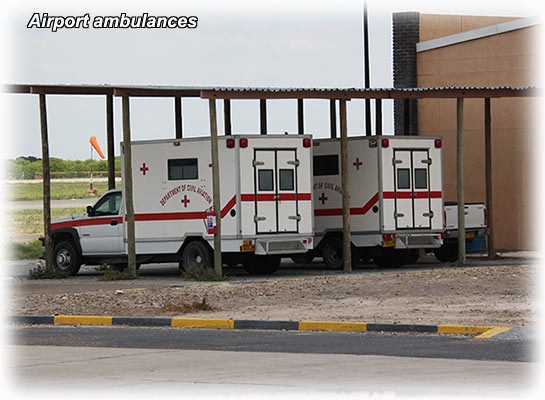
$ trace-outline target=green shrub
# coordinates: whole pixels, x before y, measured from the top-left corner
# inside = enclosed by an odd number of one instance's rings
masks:
[[[69,273],[60,270],[56,268],[52,268],[48,269],[44,265],[40,263],[34,268],[29,271],[28,278],[29,280],[50,279],[64,279],[70,277]]]

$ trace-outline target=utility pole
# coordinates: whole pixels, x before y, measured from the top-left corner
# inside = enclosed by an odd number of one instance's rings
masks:
[[[46,95],[42,93],[43,94],[39,94],[40,116],[42,150],[43,193],[44,227],[44,236],[45,258],[46,270],[52,270],[53,266],[53,253],[51,231],[51,219],[50,184],[50,169],[48,143],[47,113],[46,106]]]
[[[465,212],[464,189],[464,144],[463,137],[464,133],[463,128],[463,123],[464,119],[463,110],[464,98],[457,98],[457,193],[458,215],[458,265],[462,266],[466,264],[466,253],[465,230]]]
[[[131,278],[137,278],[136,262],[135,239],[135,223],[134,214],[133,191],[132,168],[132,155],[131,142],[130,119],[130,105],[128,96],[122,96],[123,128],[123,145],[124,187],[126,222],[128,261],[128,265],[127,270]]]
[[[209,99],[209,112],[210,122],[211,144],[212,173],[213,179],[213,205],[216,218],[216,232],[214,235],[214,269],[216,274],[222,276],[221,236],[221,214],[220,191],[219,162],[217,123],[216,103],[215,99]]]
[[[342,99],[340,101],[340,119],[341,141],[341,162],[342,196],[342,209],[343,231],[343,250],[344,272],[347,273],[352,273],[351,254],[350,223],[350,189],[348,159],[347,121],[346,100]]]
[[[370,88],[370,82],[369,59],[369,45],[368,24],[367,1],[364,1],[363,18],[364,52],[364,83],[366,89]],[[365,112],[366,132],[366,136],[372,136],[371,117],[371,100],[367,98],[365,100]]]

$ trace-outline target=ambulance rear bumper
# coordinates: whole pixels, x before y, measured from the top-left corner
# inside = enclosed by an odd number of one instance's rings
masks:
[[[437,248],[441,246],[443,242],[440,233],[426,234],[404,234],[402,233],[397,235],[395,248],[401,249],[408,248],[406,249],[417,248]]]
[[[261,239],[256,239],[255,246],[255,255],[281,255],[305,253],[312,248],[312,242],[310,238],[265,238]]]

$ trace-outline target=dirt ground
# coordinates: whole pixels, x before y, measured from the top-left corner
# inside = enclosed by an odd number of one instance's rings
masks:
[[[447,267],[439,269],[418,270],[374,271],[347,275],[317,276],[279,279],[272,276],[264,281],[235,281],[216,283],[198,283],[176,287],[121,289],[110,288],[51,294],[36,294],[14,293],[8,306],[10,315],[101,315],[124,316],[179,316],[183,317],[282,320],[349,321],[387,323],[450,324],[471,325],[531,326],[536,324],[537,303],[533,295],[538,265],[493,266]]]

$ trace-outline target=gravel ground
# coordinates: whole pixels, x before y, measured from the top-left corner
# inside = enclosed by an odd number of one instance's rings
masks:
[[[399,323],[478,325],[534,326],[537,318],[532,284],[535,280],[538,265],[518,265],[514,266],[450,267],[442,269],[382,271],[359,274],[277,279],[273,277],[264,281],[238,281],[215,283],[198,283],[181,287],[168,287],[137,289],[108,289],[50,294],[34,294],[14,293],[8,307],[11,315],[102,315],[125,316],[182,316],[187,317],[277,320],[315,320]]]

